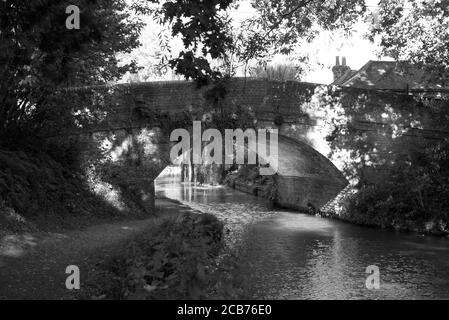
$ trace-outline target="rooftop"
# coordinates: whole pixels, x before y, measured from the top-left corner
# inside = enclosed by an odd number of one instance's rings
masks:
[[[348,87],[383,90],[432,90],[445,88],[448,89],[449,87],[439,74],[406,62],[386,61],[370,61],[357,71],[352,70],[336,80],[333,84],[344,87]]]

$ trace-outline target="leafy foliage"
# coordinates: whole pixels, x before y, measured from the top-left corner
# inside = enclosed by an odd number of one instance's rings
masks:
[[[443,233],[449,232],[449,217],[447,211],[449,195],[449,141],[446,140],[426,149],[424,152],[408,156],[398,156],[393,166],[389,165],[388,169],[390,173],[386,178],[376,184],[363,185],[357,194],[350,199],[348,207],[348,218],[356,222],[391,228],[391,227],[422,232]]]
[[[137,1],[134,6],[137,12],[145,14],[154,14],[160,22],[171,27],[173,37],[177,36],[182,39],[185,49],[175,58],[171,59],[169,63],[177,73],[196,80],[202,85],[210,81],[226,76],[232,76],[237,68],[243,65],[246,69],[250,60],[263,60],[277,53],[289,54],[305,40],[309,41],[317,35],[320,29],[331,30],[339,28],[350,29],[353,22],[365,12],[364,0],[344,1],[340,0],[300,1],[274,1],[256,0],[250,2],[256,13],[255,16],[237,25],[229,13],[228,9],[236,9],[239,5],[238,1],[166,1]],[[306,61],[304,57],[298,59]]]
[[[438,75],[433,69],[433,73],[440,77],[447,73],[449,66],[449,49],[447,45],[449,38],[449,2],[446,0],[416,0],[410,1],[384,0],[379,3],[380,8],[377,12],[373,13],[372,18],[373,23],[370,35],[372,40],[379,41],[382,48],[383,54],[390,56],[398,60],[408,61],[418,65],[435,68],[437,68],[442,72]]]
[[[333,129],[329,136],[334,152],[347,148],[351,144],[357,147],[349,157],[360,161],[349,161],[345,169],[352,170],[352,176],[363,176],[363,168],[369,165],[388,173],[375,184],[361,183],[357,185],[358,192],[350,197],[348,204],[348,219],[359,223],[436,233],[447,232],[448,217],[446,213],[448,182],[447,141],[426,142],[427,148],[413,150],[405,154],[391,154],[383,159],[375,156],[372,150],[379,151],[377,146],[367,142],[366,137],[350,138],[358,133],[352,124],[355,114],[350,114],[343,108],[341,103],[333,104],[338,106],[333,109]],[[379,9],[368,16],[372,23],[369,35],[371,40],[378,43],[382,49],[382,54],[400,61],[406,61],[423,68],[432,83],[439,82],[443,84],[447,82],[447,73],[449,69],[448,50],[449,2],[445,0],[432,0],[428,1],[416,0],[410,1],[384,0],[379,2]],[[386,108],[386,117],[391,120],[389,124],[393,139],[399,138],[404,134],[423,127],[432,128],[446,128],[448,116],[447,111],[447,101],[415,98],[425,107],[424,115],[414,108],[412,113],[406,113],[407,109],[397,112],[402,102],[397,101],[391,105],[397,110]],[[359,103],[366,104],[366,99],[359,99]]]
[[[232,42],[228,32],[228,21],[219,13],[229,8],[233,0],[219,1],[221,0],[200,1],[190,0],[163,1],[151,0],[147,2],[143,1],[136,2],[133,7],[138,13],[149,14],[155,15],[159,20],[161,24],[170,25],[173,37],[181,36],[186,51],[180,52],[179,57],[169,60],[171,66],[178,74],[182,74],[188,79],[193,79],[197,80],[199,84],[207,84],[211,80],[219,78],[222,74],[217,70],[213,70],[207,58],[216,59],[222,58]],[[153,6],[157,2],[159,6]]]
[[[72,162],[74,157],[69,156],[71,152],[78,152],[69,145],[46,145],[39,143],[40,149],[32,151],[0,150],[0,207],[4,207],[22,217],[26,223],[34,224],[41,230],[50,230],[56,228],[85,225],[96,219],[107,217],[112,219],[122,214],[101,199],[92,194],[82,175],[72,169],[76,164]],[[0,209],[0,214],[4,211]]]
[[[0,85],[0,133],[3,143],[9,143],[17,138],[17,134],[24,131],[34,132],[42,127],[42,121],[52,113],[57,106],[50,104],[48,100],[57,88],[84,84],[101,83],[116,79],[127,71],[137,69],[133,62],[119,67],[116,55],[119,52],[127,52],[138,45],[139,32],[142,26],[139,21],[132,21],[125,1],[121,0],[108,1],[104,0],[79,0],[74,2],[41,0],[37,1],[14,1],[6,0],[0,2]],[[67,30],[65,23],[67,16],[66,7],[75,4],[81,9],[81,30]]]
[[[205,214],[201,215],[191,213],[187,213],[176,217],[164,218],[161,223],[130,243],[126,256],[118,258],[104,266],[103,272],[95,279],[96,294],[107,299],[196,299],[207,298],[207,289],[213,286],[213,279],[211,269],[213,259],[217,256],[222,244],[223,225],[214,216]]]
[[[340,28],[350,28],[351,24],[355,21],[357,17],[364,13],[366,8],[363,0],[353,0],[349,1],[337,0],[322,0],[316,1],[306,0],[296,1],[288,0],[278,1],[254,0],[251,5],[256,9],[258,13],[256,17],[245,22],[242,27],[241,39],[244,44],[240,55],[245,62],[255,58],[264,59],[267,55],[271,55],[276,53],[287,54],[291,53],[296,44],[303,39],[311,40],[318,33],[319,27],[329,30]]]
[[[446,101],[442,100],[384,93],[377,93],[354,89],[341,91],[336,88],[328,88],[322,87],[317,90],[309,107],[319,111],[325,120],[322,128],[330,146],[330,159],[337,163],[351,183],[353,189],[340,199],[343,211],[339,212],[341,218],[361,224],[434,233],[447,232],[448,218],[445,211],[449,186],[448,141],[431,134],[432,139],[427,139],[426,130],[445,130],[449,116]],[[363,124],[367,121],[381,123],[372,135]]]

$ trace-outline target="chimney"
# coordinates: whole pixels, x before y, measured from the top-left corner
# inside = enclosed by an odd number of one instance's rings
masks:
[[[340,79],[348,74],[351,70],[352,69],[348,66],[347,65],[347,61],[345,56],[342,57],[342,63],[340,66],[340,57],[338,56],[336,56],[336,64],[332,69],[332,71],[334,75],[334,82],[338,81]]]

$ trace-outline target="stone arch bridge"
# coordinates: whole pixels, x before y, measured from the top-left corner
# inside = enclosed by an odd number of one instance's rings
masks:
[[[95,191],[104,195],[106,199],[120,206],[120,194],[128,185],[135,192],[137,200],[150,207],[154,204],[154,180],[170,162],[169,155],[172,144],[169,140],[171,130],[177,127],[189,127],[188,120],[201,117],[217,108],[217,102],[225,113],[242,107],[254,116],[258,128],[279,128],[279,169],[277,177],[279,190],[279,203],[283,206],[302,210],[309,205],[319,209],[333,199],[348,185],[349,173],[345,171],[348,159],[360,164],[358,174],[364,178],[373,181],[380,176],[375,163],[397,152],[409,152],[447,134],[443,129],[436,129],[431,115],[423,104],[416,102],[413,97],[376,91],[322,87],[314,84],[291,81],[279,82],[256,79],[233,78],[225,85],[223,94],[215,100],[210,98],[211,87],[197,88],[192,82],[182,81],[97,86],[71,89],[64,93],[65,104],[77,119],[75,128],[71,128],[67,134],[79,144],[81,160]],[[337,121],[344,123],[347,129],[337,144],[339,137],[328,139]],[[92,171],[100,168],[112,177],[107,179],[94,178]],[[414,121],[420,123],[415,127],[410,124]],[[333,156],[328,155],[333,150]]]

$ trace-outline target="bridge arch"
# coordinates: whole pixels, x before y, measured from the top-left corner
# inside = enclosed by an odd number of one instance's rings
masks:
[[[335,197],[346,187],[348,182],[343,175],[330,160],[303,141],[279,134],[278,143],[278,170],[276,176],[278,191],[278,202],[281,206],[300,210],[304,210],[311,206],[319,209]],[[154,201],[154,181],[167,166],[172,165],[170,158],[171,147],[175,144],[169,142],[166,136],[158,128],[154,128],[150,127],[129,132],[124,131],[99,134],[96,138],[96,146],[108,149],[102,155],[109,159],[107,170],[111,171],[113,176],[126,180],[129,184],[134,185],[134,191],[138,191],[138,197],[150,207]],[[119,186],[126,186],[126,181],[115,183]],[[127,191],[121,187],[122,193]]]
[[[279,156],[278,185],[279,204],[285,207],[302,210],[312,207],[316,209],[320,209],[327,203],[336,197],[348,184],[348,182],[342,173],[330,160],[304,141],[281,135],[279,138]]]
[[[98,142],[107,138],[113,142],[115,151],[100,152],[106,158],[115,152],[115,157],[112,165],[123,171],[126,179],[141,179],[149,185],[170,162],[169,155],[171,146],[166,135],[161,132],[160,126],[182,115],[189,115],[196,110],[202,112],[211,108],[204,94],[207,87],[197,90],[192,82],[159,82],[80,88],[65,93],[68,107],[74,110],[106,110],[107,116],[103,117],[103,112],[99,112],[99,122],[88,123],[82,130],[96,133],[84,135],[86,142],[83,157],[89,162],[91,149],[98,148]],[[319,144],[328,145],[322,129],[327,116],[325,112],[313,110],[315,96],[323,91],[316,84],[293,82],[276,82],[257,79],[231,79],[223,105],[240,106],[253,112],[259,128],[279,126],[281,134],[279,148],[279,168],[278,172],[280,201],[282,206],[303,209],[310,204],[318,209],[338,194],[348,184],[343,175],[320,151],[327,153]],[[346,136],[337,138],[348,152],[356,151],[363,155],[370,154],[381,160],[397,152],[404,153],[416,146],[426,145],[428,137],[432,140],[437,134],[427,131],[405,135],[403,139],[396,139],[389,130],[396,122],[394,115],[403,113],[405,122],[406,116],[429,112],[407,99],[386,93],[345,89],[331,94],[341,103],[340,109],[344,110],[352,129],[346,132]],[[378,172],[374,166],[368,163],[362,178],[375,182],[367,172]],[[142,197],[151,200],[151,192],[142,192]],[[131,177],[132,171],[139,172],[140,176]],[[367,146],[360,146],[360,137]],[[429,122],[423,117],[423,125]],[[281,126],[276,120],[282,119]]]

